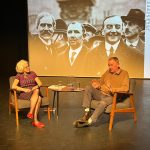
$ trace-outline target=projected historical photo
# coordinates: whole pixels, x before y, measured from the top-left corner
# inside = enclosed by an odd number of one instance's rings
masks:
[[[105,0],[106,1],[98,0],[35,0],[28,0],[28,23],[29,27],[28,40],[29,63],[31,68],[36,71],[39,76],[69,76],[92,77],[98,77],[102,75],[107,68],[107,61],[109,57],[115,56],[119,58],[120,62],[120,66],[129,72],[130,77],[140,78],[144,78],[144,58],[145,36],[145,1],[137,0],[119,0],[115,1]]]

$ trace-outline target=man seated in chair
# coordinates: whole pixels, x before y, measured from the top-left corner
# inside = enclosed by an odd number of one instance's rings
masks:
[[[73,126],[78,128],[83,127],[87,127],[93,125],[97,120],[100,115],[104,112],[106,107],[112,103],[114,92],[128,92],[129,88],[129,77],[128,72],[120,68],[119,59],[116,57],[110,57],[108,60],[108,65],[109,69],[104,73],[100,79],[101,80],[92,80],[91,85],[90,85],[85,88],[83,102],[83,106],[85,113],[81,118],[73,123]],[[98,103],[93,113],[91,115],[91,104],[92,100],[94,100],[98,101]]]

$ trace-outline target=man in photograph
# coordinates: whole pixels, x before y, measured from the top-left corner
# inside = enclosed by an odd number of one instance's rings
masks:
[[[136,49],[131,48],[125,44],[122,38],[123,32],[123,24],[122,20],[120,16],[110,16],[106,18],[105,18],[103,22],[102,29],[102,34],[104,37],[104,41],[98,46],[89,52],[87,56],[88,63],[86,68],[85,69],[86,74],[90,76],[98,76],[103,74],[107,67],[107,61],[109,57],[115,56],[119,58],[119,59],[122,63],[122,67],[126,70],[128,70],[130,76],[133,77],[143,77],[144,71],[144,56],[136,51],[134,50]]]
[[[67,29],[68,47],[66,47],[65,51],[58,56],[57,59],[57,63],[56,61],[58,71],[57,71],[59,74],[68,75],[82,76],[83,74],[86,59],[86,55],[88,51],[88,49],[83,43],[84,38],[85,30],[82,24],[78,22],[73,22],[69,24]]]
[[[143,11],[139,9],[131,9],[128,14],[127,16],[123,16],[121,17],[122,19],[125,24],[125,30],[124,37],[125,35],[125,40],[124,40],[127,45],[132,47],[136,49],[134,50],[138,50],[138,52],[142,53],[144,56],[144,48],[145,44],[144,41],[140,38],[141,32],[145,30],[145,15]]]
[[[53,37],[56,27],[56,23],[55,19],[52,15],[47,12],[42,12],[38,14],[36,20],[36,26],[37,34],[33,36],[30,35],[29,38],[29,54],[30,66],[35,69],[36,69],[37,74],[44,75],[46,75],[53,74],[55,69],[55,66],[54,66],[56,58],[57,53],[57,49],[53,41]]]

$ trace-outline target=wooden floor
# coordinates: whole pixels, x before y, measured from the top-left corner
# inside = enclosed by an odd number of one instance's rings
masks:
[[[0,77],[0,140],[0,150],[64,150],[119,150],[149,150],[150,144],[150,85],[150,80],[137,80],[135,95],[136,108],[137,112],[137,122],[138,123],[134,124],[131,114],[118,114],[115,116],[114,125],[111,133],[108,131],[109,121],[109,115],[104,114],[100,119],[96,125],[91,127],[79,129],[73,128],[72,124],[74,120],[78,119],[82,113],[82,109],[81,105],[83,93],[61,93],[60,98],[60,115],[59,119],[56,119],[56,115],[53,113],[50,121],[47,120],[47,114],[41,108],[39,113],[40,120],[46,124],[46,128],[39,129],[31,126],[31,121],[25,117],[27,112],[23,112],[19,114],[20,120],[20,125],[17,129],[15,122],[15,115],[13,112],[10,116],[8,113],[8,96],[9,86],[7,77]]]

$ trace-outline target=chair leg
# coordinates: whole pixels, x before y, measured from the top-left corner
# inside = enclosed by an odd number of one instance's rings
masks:
[[[133,115],[134,115],[134,123],[136,123],[137,119],[136,114],[136,110]]]
[[[114,118],[114,111],[112,111],[110,115],[109,130],[110,132],[112,129]]]
[[[11,105],[12,102],[11,97],[11,93],[9,96],[9,102],[8,106],[9,110],[9,115],[10,115],[12,110]]]
[[[48,120],[52,119],[51,118],[51,110],[49,106],[47,109],[48,116]]]
[[[16,126],[19,126],[19,120],[18,113],[18,109],[15,109],[16,113]]]
[[[136,123],[137,119],[136,115],[136,111],[135,106],[134,99],[133,95],[130,95],[130,101],[131,105],[134,110],[133,115],[134,119],[134,123]]]
[[[113,97],[112,109],[110,115],[109,129],[110,132],[112,129],[114,118],[116,105],[116,100],[117,94],[115,93]]]
[[[11,110],[12,112],[10,101],[9,103],[9,107],[8,105],[9,109],[9,116],[11,114]]]
[[[14,97],[15,107],[16,119],[16,126],[19,126],[19,122],[18,111],[19,111],[18,108],[17,95],[15,90],[14,92]]]

